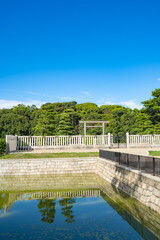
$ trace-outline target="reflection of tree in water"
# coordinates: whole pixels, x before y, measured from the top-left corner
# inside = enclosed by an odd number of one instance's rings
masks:
[[[41,221],[49,223],[53,223],[54,222],[55,214],[55,204],[56,204],[53,200],[45,199],[41,199],[38,204],[39,205],[37,205],[40,210],[42,218]]]
[[[7,193],[0,193],[0,209],[3,209],[4,205],[8,203],[9,194]]]
[[[66,219],[65,218],[65,222],[71,223],[75,221],[74,218],[73,211],[71,210],[73,206],[74,202],[75,204],[75,199],[69,198],[66,199],[65,197],[64,199],[60,200],[59,201],[60,206],[62,206],[61,211],[62,209],[62,213]]]

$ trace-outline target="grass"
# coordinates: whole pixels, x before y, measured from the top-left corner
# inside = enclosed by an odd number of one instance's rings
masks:
[[[160,151],[149,151],[149,155],[154,156],[160,156]]]
[[[60,153],[21,153],[15,154],[17,153],[5,155],[0,157],[0,159],[20,159],[43,158],[63,158],[80,157],[97,157],[99,156],[99,152],[78,152],[80,153],[72,152],[64,152]]]

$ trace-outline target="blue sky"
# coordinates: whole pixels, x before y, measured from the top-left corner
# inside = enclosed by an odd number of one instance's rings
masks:
[[[39,107],[46,102],[50,102],[77,101],[78,103],[89,102],[93,102],[99,105],[110,104],[119,104],[133,108],[141,108],[141,101],[149,99],[153,90],[160,87],[160,19],[159,15],[160,7],[160,0],[136,0],[132,1],[124,0],[115,0],[111,1],[107,0],[67,0],[2,0],[0,8],[0,108],[6,107],[10,107],[19,103],[30,104],[35,104]]]

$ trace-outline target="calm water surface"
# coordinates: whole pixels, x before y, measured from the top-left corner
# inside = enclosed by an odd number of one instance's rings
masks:
[[[124,195],[118,192],[109,184],[95,175],[90,174],[86,175],[59,176],[23,177],[10,177],[0,178],[1,187],[0,192],[0,240],[13,239],[47,239],[94,239],[117,240],[160,240],[160,219],[159,215],[155,213]]]

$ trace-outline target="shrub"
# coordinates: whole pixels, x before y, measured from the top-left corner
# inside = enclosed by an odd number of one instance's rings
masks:
[[[6,149],[6,144],[4,139],[0,139],[0,155],[4,154]]]

